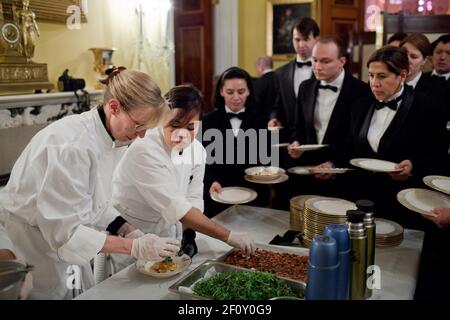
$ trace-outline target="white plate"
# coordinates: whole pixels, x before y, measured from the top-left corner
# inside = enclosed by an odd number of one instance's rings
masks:
[[[245,175],[244,177],[246,181],[254,183],[263,184],[276,184],[284,182],[288,180],[289,179],[288,175],[284,174],[279,177],[275,179],[271,180],[260,180],[254,179],[254,177],[253,176]]]
[[[276,144],[272,145],[272,147],[283,148],[287,147],[291,144],[287,143],[278,143],[280,144]]]
[[[263,181],[269,181],[273,180],[278,179],[284,174],[285,174],[285,170],[281,168],[277,167],[268,167],[261,166],[257,167],[247,168],[244,173],[249,176],[254,180]]]
[[[151,269],[151,268],[156,261],[148,261],[140,260],[136,261],[136,267],[138,271],[144,274],[157,278],[168,278],[178,274],[185,270],[192,262],[191,258],[188,255],[184,254],[181,257],[179,256],[172,257],[173,261],[177,264],[177,268],[173,271],[164,273],[159,273]]]
[[[385,219],[375,218],[376,230],[376,238],[382,238],[382,239],[401,236],[399,235],[403,234],[404,230],[402,226],[395,222],[390,220]]]
[[[314,174],[309,170],[314,167],[312,166],[297,166],[299,167],[294,167],[290,168],[287,170],[289,173],[301,175],[309,175]]]
[[[353,170],[355,169],[345,168],[313,168],[309,170],[314,174],[334,174],[345,173],[348,171]]]
[[[397,198],[400,203],[409,209],[424,215],[435,216],[429,212],[436,208],[450,208],[450,197],[446,195],[436,191],[424,189],[417,189],[414,188],[410,189],[406,189],[401,191],[397,194]]]
[[[240,204],[247,203],[252,201],[257,198],[257,193],[253,190],[248,188],[238,187],[227,187],[223,188],[221,193],[215,193],[211,194],[211,198],[215,201],[220,203],[229,204]]]
[[[328,147],[328,145],[326,144],[304,144],[306,145],[301,145],[296,147],[292,147],[290,148],[291,150],[306,151],[312,151],[322,149],[320,148]]]
[[[316,198],[312,198],[305,201],[305,206],[311,210],[323,214],[337,216],[346,216],[347,210],[355,210],[357,209],[356,205],[352,202],[343,199],[323,197],[318,197]]]
[[[403,170],[401,169],[396,169],[395,167],[396,163],[388,161],[376,159],[362,158],[356,158],[358,159],[354,159],[350,160],[350,163],[355,166],[369,171],[378,172],[398,172]]]
[[[431,175],[433,176],[427,176],[423,178],[424,183],[428,186],[441,192],[448,194],[450,194],[450,177]]]
[[[282,126],[272,126],[268,127],[268,130],[271,131],[277,131],[282,129],[284,127]]]

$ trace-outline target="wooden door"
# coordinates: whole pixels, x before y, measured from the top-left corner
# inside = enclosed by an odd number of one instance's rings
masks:
[[[211,101],[213,86],[213,37],[212,4],[211,0],[174,0],[175,48],[176,72],[176,84],[187,83],[191,83],[198,87],[202,92],[204,96],[206,104],[206,111],[212,110],[212,105]]]
[[[364,0],[328,0],[326,1],[321,1],[321,8],[320,12],[321,18],[321,34],[325,35],[328,34],[337,34],[345,41],[348,48],[353,48],[353,44],[356,40],[355,35],[364,31]],[[352,70],[352,53],[351,51],[347,57],[349,59],[349,63],[347,63],[347,67],[352,73],[358,70]]]

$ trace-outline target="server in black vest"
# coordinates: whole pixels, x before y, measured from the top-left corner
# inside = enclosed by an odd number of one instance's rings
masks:
[[[339,166],[349,167],[351,158],[375,158],[395,162],[401,171],[396,173],[374,173],[358,169],[352,174],[346,174],[349,197],[353,200],[360,198],[369,198],[376,203],[376,216],[391,219],[409,228],[424,229],[426,222],[417,215],[411,214],[397,202],[396,196],[399,191],[411,187],[423,187],[422,178],[427,175],[445,175],[448,169],[446,164],[447,146],[445,139],[445,117],[439,104],[443,103],[413,90],[410,86],[404,85],[409,66],[408,57],[404,50],[393,47],[385,47],[376,51],[368,61],[369,75],[373,97],[361,99],[354,104],[351,111],[351,125],[349,137],[339,154],[331,162],[323,163],[324,167]]]
[[[256,65],[256,70],[258,78],[254,80],[254,86],[256,101],[256,110],[261,119],[265,123],[269,122],[270,115],[277,96],[277,91],[275,85],[275,75],[273,69],[273,61],[271,57],[267,56],[262,56],[257,58]]]
[[[296,103],[300,85],[303,81],[313,77],[312,68],[312,50],[319,36],[320,32],[318,25],[312,18],[304,18],[292,28],[292,38],[293,46],[297,55],[296,59],[281,67],[275,71],[276,84],[278,92],[276,101],[273,107],[271,118],[268,124],[269,127],[284,126],[284,131],[282,134],[282,139],[288,141],[292,133],[291,129],[294,124],[294,116],[297,103]]]
[[[265,125],[255,112],[254,95],[252,83],[250,76],[246,71],[237,67],[232,67],[225,71],[220,77],[217,84],[214,99],[215,110],[206,115],[202,120],[203,143],[207,153],[207,162],[204,181],[205,191],[205,213],[209,216],[216,215],[227,207],[211,200],[210,194],[214,192],[220,192],[222,187],[235,186],[246,186],[258,192],[258,198],[250,204],[264,206],[269,199],[267,186],[251,184],[244,179],[246,168],[261,164],[259,150],[260,142],[259,129],[263,130],[267,133]]]

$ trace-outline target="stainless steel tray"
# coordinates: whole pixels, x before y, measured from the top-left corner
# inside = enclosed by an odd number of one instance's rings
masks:
[[[264,244],[256,243],[256,247],[259,249],[263,250],[276,252],[280,253],[284,253],[295,254],[301,256],[309,256],[309,249],[307,248],[287,246],[268,245]],[[227,252],[216,259],[215,261],[224,262],[225,258],[232,252],[237,250],[239,249],[233,248]]]
[[[180,295],[180,299],[189,300],[210,300],[210,299],[199,296],[195,294],[179,291],[179,287],[189,287],[197,281],[205,276],[206,272],[210,269],[214,267],[217,272],[229,272],[252,271],[248,269],[242,268],[229,265],[219,262],[211,260],[207,260],[204,262],[184,277],[169,287],[169,291]],[[306,285],[302,282],[280,277],[285,280],[289,287],[296,293],[300,293],[305,296]]]

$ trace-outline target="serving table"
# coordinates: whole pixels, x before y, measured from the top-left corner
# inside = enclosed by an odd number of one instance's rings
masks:
[[[191,266],[181,274],[167,279],[158,279],[147,276],[137,271],[134,265],[131,265],[75,298],[81,300],[101,299],[112,300],[118,299],[125,300],[129,299],[138,300],[152,299],[156,300],[165,299],[179,299],[178,295],[167,291],[170,286],[207,259],[216,259],[231,249],[228,245],[220,241],[201,234],[197,234],[198,253],[193,259]],[[424,236],[422,231],[411,230],[405,229],[403,242],[398,247],[382,248],[376,248],[375,264],[379,266],[381,271],[381,288],[374,290],[371,300],[413,300]],[[277,234],[282,235],[289,229],[289,212],[265,208],[237,205],[228,208],[212,219],[235,232],[248,232],[255,242],[259,243],[268,244]]]

